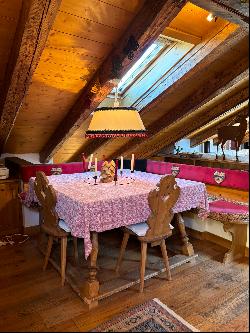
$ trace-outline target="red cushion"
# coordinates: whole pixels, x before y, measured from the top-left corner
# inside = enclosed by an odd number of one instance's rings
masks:
[[[167,162],[157,161],[148,160],[147,163],[147,165],[146,172],[156,174],[170,174],[171,172],[171,163]]]
[[[237,188],[243,190],[249,190],[249,172],[246,171],[236,170],[218,168],[214,168],[206,167],[205,179],[204,182],[208,184],[215,185],[223,186],[224,187]],[[220,183],[216,182],[215,172],[216,173],[223,175],[221,176],[226,175],[225,176],[224,180]]]
[[[151,173],[160,174],[170,174],[174,172],[176,177],[190,180],[202,182],[208,184],[220,186],[224,187],[235,188],[247,191],[249,188],[249,173],[246,171],[226,169],[207,167],[197,166],[182,164],[156,161],[148,160],[147,165],[146,171]]]
[[[171,171],[179,169],[179,173],[175,176],[178,178],[181,178],[196,181],[201,182],[205,182],[205,178],[206,168],[199,166],[187,165],[183,164],[171,163]]]
[[[218,200],[218,201],[211,202],[209,205],[209,211],[213,213],[233,214],[244,214],[248,213],[249,209],[248,206],[244,205],[237,204],[235,203],[222,200]]]
[[[61,168],[62,170],[62,174],[67,174],[80,173],[84,172],[83,162],[74,162],[72,163],[52,164],[41,164],[35,165],[23,166],[21,169],[22,179],[24,182],[28,182],[31,177],[35,177],[37,171],[43,171],[49,177],[52,173],[52,169],[55,168]],[[103,162],[99,160],[98,165],[98,170],[100,171]]]

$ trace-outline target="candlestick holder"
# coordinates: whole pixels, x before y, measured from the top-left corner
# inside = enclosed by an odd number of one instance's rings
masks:
[[[94,185],[98,185],[97,182],[97,175],[93,176],[93,177],[95,181]]]
[[[120,170],[120,174],[121,180],[123,175],[123,170]],[[123,183],[120,183],[120,185],[123,185]]]

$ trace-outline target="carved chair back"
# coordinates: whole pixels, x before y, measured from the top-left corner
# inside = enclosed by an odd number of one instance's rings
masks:
[[[36,176],[34,184],[34,189],[39,202],[41,206],[42,216],[42,226],[49,230],[56,232],[61,230],[59,226],[58,227],[59,219],[58,215],[55,209],[57,201],[56,194],[54,189],[51,184],[50,186],[48,180],[44,172],[40,171],[36,172]]]
[[[146,234],[143,238],[146,240],[153,239],[158,239],[162,238],[167,235],[171,234],[170,224],[174,216],[172,209],[179,197],[180,193],[180,189],[177,185],[175,179],[173,175],[168,175],[160,179],[160,184],[157,184],[157,188],[149,192],[148,200],[149,206],[151,210],[151,213],[147,221],[149,228]]]

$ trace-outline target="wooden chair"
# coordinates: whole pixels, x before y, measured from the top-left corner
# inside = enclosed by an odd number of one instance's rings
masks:
[[[54,188],[50,185],[46,176],[44,172],[38,171],[35,178],[34,187],[35,192],[41,206],[41,231],[45,232],[48,236],[48,242],[43,269],[44,270],[46,269],[51,252],[53,243],[54,240],[61,239],[61,283],[63,287],[65,280],[66,259],[67,243],[67,238],[70,234],[70,229],[63,220],[60,220],[56,211],[55,208],[57,200],[56,195]],[[76,262],[78,259],[77,238],[73,237],[74,251],[74,255]]]
[[[141,256],[140,279],[140,292],[143,292],[147,249],[147,244],[151,242],[151,246],[160,245],[163,258],[166,269],[167,279],[171,281],[171,277],[167,252],[165,243],[165,239],[170,236],[172,232],[170,224],[174,215],[171,210],[179,198],[180,189],[176,184],[174,176],[168,175],[162,178],[156,189],[152,190],[149,194],[148,199],[149,206],[151,210],[151,214],[146,222],[133,225],[125,228],[119,257],[117,262],[116,271],[118,274],[129,237],[131,235],[135,235],[141,243]]]

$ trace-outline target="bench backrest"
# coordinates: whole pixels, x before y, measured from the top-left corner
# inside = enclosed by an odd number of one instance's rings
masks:
[[[72,163],[50,164],[39,164],[35,165],[23,166],[21,169],[21,173],[23,182],[28,182],[31,177],[35,177],[37,171],[41,171],[45,173],[46,177],[57,173],[57,170],[59,173],[66,174],[81,173],[86,171],[83,166],[83,162],[74,162]],[[98,171],[101,171],[102,161],[98,161]]]
[[[197,181],[212,185],[215,185],[224,187],[235,188],[247,191],[249,188],[249,173],[246,171],[236,170],[217,168],[197,166],[166,162],[147,160],[147,167],[146,171],[150,173],[154,173],[163,175],[166,174],[172,174],[176,176],[174,177]]]

